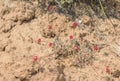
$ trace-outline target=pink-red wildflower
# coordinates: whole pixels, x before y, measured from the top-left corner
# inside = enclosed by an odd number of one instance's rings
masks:
[[[78,47],[78,46],[74,46],[74,48],[77,52],[79,48]]]
[[[54,8],[51,4],[49,7],[50,12],[51,10],[52,12]]]
[[[100,48],[96,45],[92,48],[96,51],[100,50],[98,49]]]
[[[52,47],[52,43],[49,43],[48,46],[51,47]]]
[[[39,37],[37,40],[38,45],[39,43],[40,45],[41,40]]]
[[[108,66],[106,68],[106,73],[110,73],[110,70]]]
[[[48,29],[52,29],[52,25],[48,25]]]
[[[74,21],[73,23],[73,27],[77,27],[78,26],[78,22]]]
[[[35,63],[38,59],[38,56],[34,55],[36,56],[33,56],[33,60]]]
[[[73,35],[70,35],[69,38],[72,39],[73,39]]]

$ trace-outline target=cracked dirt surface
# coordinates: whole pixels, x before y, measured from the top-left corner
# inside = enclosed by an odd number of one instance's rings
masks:
[[[82,21],[77,28],[73,29],[72,26],[72,21],[67,17],[62,14],[55,13],[49,14],[50,13],[48,12],[44,14],[42,14],[42,10],[37,6],[37,0],[30,2],[21,1],[13,0],[0,0],[0,34],[0,81],[120,81],[120,24],[120,20],[112,18],[103,20],[94,15],[94,19],[92,19],[89,16],[85,15],[81,16]],[[92,53],[94,57],[94,61],[85,64],[85,66],[80,67],[75,64],[79,64],[80,61],[77,61],[74,57],[68,58],[59,59],[55,59],[54,49],[48,47],[48,42],[53,42],[58,35],[66,45],[66,40],[69,40],[69,35],[74,35],[74,36],[76,40],[80,38],[79,43],[80,41],[80,45],[91,44],[90,46],[94,45],[92,44],[97,44],[100,48],[101,49],[97,52],[90,52]],[[34,63],[33,60],[33,55],[37,55],[39,59],[38,61]],[[106,73],[105,70],[106,66],[109,66],[110,72],[111,73]],[[36,40],[39,38],[43,39],[42,40],[42,44],[38,44]],[[53,26],[52,30],[47,29],[47,28],[49,24],[50,24]],[[88,49],[83,47],[83,52],[88,53],[84,50]],[[111,20],[115,26],[114,28],[110,21]],[[49,15],[50,23],[49,23],[48,20],[48,13]],[[49,54],[53,54],[49,56],[48,57]]]

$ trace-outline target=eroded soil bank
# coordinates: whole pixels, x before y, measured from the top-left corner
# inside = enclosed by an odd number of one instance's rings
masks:
[[[70,19],[73,18],[60,13],[55,12],[51,13],[49,11],[45,12],[37,5],[39,5],[37,1],[28,2],[20,0],[0,0],[0,81],[120,81],[120,20],[116,18],[112,17],[104,19],[98,17],[91,8],[92,17],[88,15],[85,8],[86,4],[82,4],[81,9],[83,9],[81,13],[86,13],[77,17],[75,20],[79,24],[75,27],[72,26],[74,22]],[[33,55],[38,57],[37,61],[33,62]],[[42,39],[40,43],[38,43],[38,38]],[[50,24],[53,28],[48,28]],[[77,45],[78,47],[73,46]],[[71,46],[71,42],[73,43]],[[97,45],[97,47],[93,46]],[[80,51],[75,51],[78,50]]]

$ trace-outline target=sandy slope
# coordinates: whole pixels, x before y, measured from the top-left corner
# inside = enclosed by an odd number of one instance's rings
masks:
[[[36,6],[37,2],[31,3],[23,2],[19,1],[5,0],[0,0],[0,34],[0,81],[120,81],[120,25],[120,21],[116,19],[112,18],[103,20],[95,16],[93,20],[88,16],[85,15],[81,16],[82,23],[80,23],[78,27],[74,28],[76,29],[71,28],[72,24],[72,20],[71,22],[68,17],[64,16],[63,14],[53,13],[49,15],[49,18],[50,22],[49,24],[48,19],[48,13],[42,14],[42,10]],[[85,41],[85,40],[92,44],[96,44],[99,46],[100,50],[98,52],[92,51],[93,57],[94,55],[94,60],[90,63],[86,64],[82,67],[77,66],[73,65],[76,63],[79,64],[79,62],[73,57],[60,59],[54,59],[55,54],[54,53],[55,49],[52,50],[52,48],[48,47],[48,43],[54,41],[56,36],[59,34],[58,31],[62,31],[60,33],[60,37],[65,44],[65,40],[69,40],[69,35],[74,35],[74,36],[76,40],[80,38],[83,34],[87,34],[80,39],[79,42],[84,45]],[[39,59],[35,64],[33,61],[33,55],[37,55]],[[53,26],[53,28],[50,32],[47,28],[50,23]],[[106,73],[105,69],[108,65],[111,73]],[[39,38],[43,39],[42,40],[41,44],[39,44],[35,41]],[[113,26],[110,21],[111,20],[115,26],[115,29]],[[50,56],[46,56],[50,54],[54,54]],[[52,30],[52,34],[50,33]]]

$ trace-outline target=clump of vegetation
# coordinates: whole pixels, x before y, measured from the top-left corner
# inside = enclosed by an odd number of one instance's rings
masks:
[[[70,36],[68,40],[62,41],[63,40],[59,37],[56,37],[56,38],[53,43],[52,49],[55,55],[55,58],[58,59],[67,59],[65,58],[69,59],[73,59],[71,61],[71,65],[82,67],[83,67],[87,64],[88,64],[94,60],[94,53],[98,51],[99,51],[99,47],[90,43],[91,42],[86,41],[82,41],[78,38],[79,39],[74,39],[74,35],[73,37]]]
[[[110,16],[113,17],[118,18],[116,19],[120,19],[120,14],[119,16],[120,10],[119,12],[120,8],[120,2],[116,0],[51,0],[43,1],[41,0],[41,3],[39,3],[43,5],[42,6],[44,5],[43,9],[44,8],[46,7],[44,6],[49,7],[51,5],[55,5],[57,9],[56,10],[57,12],[67,14],[74,16],[75,16],[79,13],[81,13],[76,11],[79,10],[80,10],[81,4],[86,4],[86,10],[89,8],[91,8],[98,16],[106,18]]]

